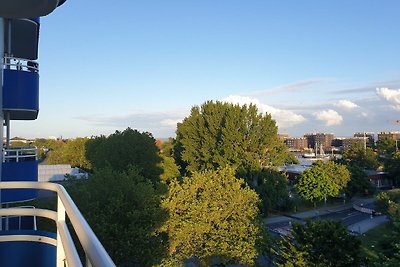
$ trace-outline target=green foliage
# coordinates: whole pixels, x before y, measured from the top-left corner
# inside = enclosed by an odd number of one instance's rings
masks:
[[[325,162],[321,161],[317,161],[311,168],[306,170],[300,175],[299,174],[298,180],[294,187],[299,195],[301,197],[311,202],[320,201],[328,197],[337,196],[342,189],[346,187],[347,184],[350,179],[350,174],[346,167],[346,166],[329,161]]]
[[[90,162],[86,158],[86,144],[91,139],[85,138],[78,138],[74,139],[70,139],[65,143],[60,143],[60,145],[53,148],[48,154],[46,161],[47,164],[69,164],[73,167],[78,167],[85,170],[90,170],[91,166]]]
[[[170,138],[166,141],[162,142],[160,148],[160,152],[161,154],[166,156],[173,157],[174,155],[174,148],[175,140],[172,138]]]
[[[384,162],[384,167],[385,171],[389,173],[390,176],[394,178],[395,182],[398,184],[400,184],[400,152],[398,152],[394,154]]]
[[[68,191],[87,221],[117,265],[122,266],[151,266],[158,263],[164,256],[166,252],[166,237],[159,234],[158,230],[166,219],[167,215],[166,211],[160,208],[160,196],[151,181],[141,176],[138,170],[133,168],[126,171],[116,171],[109,168],[98,170],[89,179],[75,180],[70,180],[66,187]]]
[[[258,208],[259,200],[257,193],[245,185],[244,181],[235,177],[233,168],[226,168],[215,171],[194,172],[191,178],[186,177],[180,182],[174,179],[169,186],[169,195],[162,201],[162,206],[169,211],[170,216],[163,228],[169,235],[171,260],[180,261],[196,256],[202,264],[206,265],[213,256],[219,256],[223,263],[239,263],[253,265],[257,252],[256,244],[263,237],[261,224],[258,218],[259,212]]]
[[[374,193],[376,190],[375,186],[368,180],[368,177],[366,173],[363,169],[358,166],[354,165],[350,165],[349,167],[348,165],[349,172],[350,170],[351,177],[350,181],[349,181],[345,190],[346,196],[351,197],[355,195],[368,195]]]
[[[380,154],[385,155],[389,155],[393,154],[396,150],[396,142],[394,139],[390,138],[382,138],[384,139],[379,139],[377,142],[377,148]]]
[[[269,166],[275,166],[283,164],[288,157],[288,150],[281,140],[277,136],[277,127],[274,121],[269,114],[260,114],[254,105],[247,106],[247,105],[242,106],[219,102],[207,101],[200,107],[196,106],[192,108],[190,116],[185,118],[182,123],[178,123],[176,143],[174,151],[177,164],[181,166],[181,172],[188,173],[210,169],[216,170],[221,167],[232,166],[242,174]]]
[[[178,178],[180,175],[179,167],[175,164],[175,162],[174,158],[169,156],[161,155],[162,160],[160,164],[159,165],[163,172],[160,175],[160,180],[165,183],[168,184],[173,180]]]
[[[277,210],[281,211],[288,210],[293,206],[289,197],[288,181],[287,176],[271,169],[267,169],[259,172],[258,177],[258,186],[255,187],[256,192],[258,193],[262,201],[262,211],[265,217],[271,211]]]
[[[397,191],[381,192],[376,198],[376,203],[378,207],[388,214],[391,220],[390,223],[390,227],[392,230],[389,236],[379,242],[379,247],[383,249],[379,254],[379,259],[373,262],[373,266],[378,266],[382,267],[391,266],[400,266],[400,201],[400,190],[395,190]]]
[[[319,266],[323,267],[336,266],[360,266],[361,262],[360,251],[360,241],[355,237],[350,235],[345,227],[340,222],[334,221],[330,221],[310,220],[304,225],[296,223],[293,226],[292,236],[284,238],[278,245],[278,249],[275,249],[276,259],[278,266]]]
[[[375,170],[379,167],[379,163],[377,159],[377,155],[376,154],[371,148],[367,147],[365,151],[364,147],[362,145],[357,143],[357,144],[352,145],[352,147],[343,153],[343,160],[345,164],[350,165],[354,165],[360,167],[364,169],[371,169]]]
[[[66,144],[63,141],[50,139],[42,139],[40,138],[35,140],[32,144],[38,148],[38,157],[39,161],[45,161],[48,156],[54,153],[55,154],[51,156],[56,158],[60,153],[59,154],[59,150]]]
[[[150,133],[145,132],[143,133],[128,128],[121,132],[119,130],[107,137],[103,136],[93,138],[87,143],[86,150],[86,157],[91,162],[93,169],[99,169],[109,165],[112,169],[119,171],[125,171],[134,166],[139,169],[141,175],[154,181],[158,181],[162,170],[157,166],[161,161],[158,149],[155,144],[155,140]]]

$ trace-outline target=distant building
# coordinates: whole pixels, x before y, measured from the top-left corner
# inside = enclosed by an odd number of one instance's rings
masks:
[[[366,171],[369,181],[373,184],[379,189],[387,189],[392,187],[393,185],[393,179],[392,179],[388,176],[386,172],[372,170],[368,170]]]
[[[362,138],[366,137],[367,139],[367,146],[369,147],[373,147],[375,143],[375,133],[373,132],[357,132],[359,133],[354,133],[353,137],[362,137]]]
[[[337,149],[340,150],[344,149],[343,148],[343,140],[347,138],[339,137],[337,137],[333,139],[332,142],[332,146]]]
[[[87,173],[78,168],[72,168],[70,165],[66,164],[59,164],[53,165],[39,164],[38,167],[38,181],[41,182],[56,182],[63,181],[66,179],[66,175],[69,175],[74,176],[78,178],[87,177],[88,175]]]
[[[299,137],[301,138],[286,138],[284,142],[289,149],[290,150],[295,151],[299,151],[304,150],[308,148],[308,142],[307,138],[303,137]]]
[[[342,150],[346,150],[350,149],[353,145],[357,144],[360,145],[364,147],[368,142],[368,137],[366,137],[362,136],[364,137],[357,137],[343,138],[342,141]]]
[[[400,132],[396,131],[394,132],[382,132],[378,133],[378,141],[383,139],[387,138],[395,140],[399,140],[400,138]]]
[[[285,133],[281,134],[278,134],[278,138],[281,140],[283,140],[283,141],[289,138],[290,137],[289,134]]]
[[[328,150],[332,149],[332,143],[334,136],[332,133],[306,133],[305,135],[304,133],[304,138],[306,138],[308,143],[308,147],[310,148],[314,148],[316,147],[320,148],[322,145],[322,147],[324,150]]]

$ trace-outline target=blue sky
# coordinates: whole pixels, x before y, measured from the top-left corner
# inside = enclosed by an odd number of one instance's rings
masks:
[[[40,111],[38,121],[13,122],[11,136],[38,137],[58,136],[71,137],[107,134],[129,127],[151,132],[156,137],[174,136],[176,123],[188,115],[193,105],[200,105],[207,100],[222,100],[237,103],[257,103],[261,112],[269,112],[276,120],[280,131],[295,136],[314,131],[331,132],[338,136],[349,136],[358,131],[377,131],[400,130],[400,125],[390,124],[387,120],[400,119],[400,55],[399,51],[400,1],[331,1],[201,0],[165,0],[69,1],[41,21],[39,56],[40,70]]]

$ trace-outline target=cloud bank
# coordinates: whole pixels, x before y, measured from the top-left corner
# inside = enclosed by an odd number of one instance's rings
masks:
[[[325,126],[333,126],[342,124],[343,118],[337,111],[330,109],[329,110],[325,110],[318,112],[314,113],[314,115],[316,119],[324,122],[325,124]]]
[[[282,127],[285,128],[293,126],[301,123],[307,120],[303,116],[295,113],[289,110],[278,109],[268,105],[261,103],[258,99],[244,96],[235,95],[231,95],[221,100],[230,103],[242,105],[246,104],[247,105],[252,104],[256,105],[259,111],[263,113],[270,113],[273,119],[276,120],[278,127]]]
[[[396,90],[394,90],[386,88],[377,88],[376,91],[379,97],[383,98],[385,100],[389,103],[391,107],[398,111],[400,111],[400,89]]]
[[[334,104],[334,105],[340,108],[342,108],[348,110],[352,110],[360,106],[358,106],[358,105],[353,102],[349,100],[341,100]]]

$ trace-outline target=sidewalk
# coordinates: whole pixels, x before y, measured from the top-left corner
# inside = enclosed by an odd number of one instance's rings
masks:
[[[354,199],[356,200],[353,200],[348,203],[335,206],[326,207],[322,207],[317,209],[312,209],[307,211],[296,213],[289,213],[284,215],[269,217],[265,218],[264,221],[266,224],[270,224],[289,221],[294,220],[292,219],[299,220],[306,220],[304,219],[309,218],[311,219],[315,217],[331,213],[340,211],[351,208],[353,207],[354,201],[359,201],[359,199]]]
[[[337,206],[323,207],[316,209],[312,209],[308,211],[277,216],[270,217],[263,219],[266,225],[278,223],[282,223],[289,222],[295,220],[303,221],[308,218],[312,219],[313,218],[327,214],[342,211],[348,209],[353,208],[353,205],[358,205],[356,206],[363,207],[369,205],[373,203],[373,198],[353,198],[349,203],[338,205]],[[375,216],[358,222],[348,226],[348,230],[353,233],[362,234],[379,225],[389,221],[388,217],[383,215],[384,216]]]
[[[361,234],[363,234],[372,229],[376,227],[381,224],[385,223],[389,221],[389,219],[386,215],[382,215],[382,216],[373,217],[369,219],[364,220],[349,226],[348,225],[348,230],[351,232]]]

